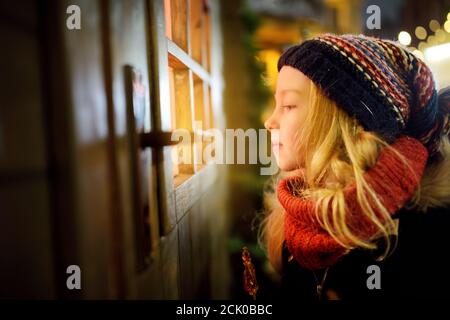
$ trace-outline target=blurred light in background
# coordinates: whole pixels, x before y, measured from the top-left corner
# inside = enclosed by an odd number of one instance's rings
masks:
[[[450,20],[447,20],[444,24],[444,28],[446,32],[450,33]]]
[[[426,48],[426,42],[421,41],[418,46],[418,48],[421,52],[422,51]]]
[[[450,43],[445,43],[447,44],[443,44],[431,47],[425,49],[424,55],[426,60],[431,62],[444,60],[450,58]]]
[[[405,31],[401,31],[398,35],[398,39],[400,43],[406,46],[410,44],[411,42],[411,37],[409,33]]]
[[[265,84],[269,87],[274,91],[276,86],[276,80],[278,72],[277,65],[278,59],[280,55],[279,51],[274,49],[265,49],[261,50],[257,56],[257,58],[265,63],[265,69],[266,67],[264,78]]]
[[[431,31],[436,32],[440,27],[440,25],[438,21],[434,19],[429,22],[429,27]]]
[[[439,43],[441,43],[445,42],[446,38],[446,34],[443,29],[438,29],[435,34],[436,38]]]
[[[427,37],[427,32],[425,28],[421,26],[417,26],[415,30],[415,34],[418,39],[423,40]]]
[[[428,66],[432,69],[438,90],[442,88],[446,87],[450,85],[450,74],[448,71],[450,68],[450,42],[446,42],[448,43],[440,44],[435,46],[429,47],[424,50],[424,57],[426,62]]]
[[[427,40],[427,44],[430,46],[432,46],[437,45],[437,41],[435,36],[434,35],[430,35]]]

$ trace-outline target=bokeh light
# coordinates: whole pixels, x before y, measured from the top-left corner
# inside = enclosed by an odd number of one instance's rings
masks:
[[[440,25],[438,21],[434,19],[429,22],[429,26],[430,30],[433,30],[431,31],[436,32],[440,27]]]
[[[398,35],[398,39],[400,43],[406,46],[410,44],[411,42],[411,37],[409,33],[405,31],[401,31]]]
[[[427,36],[427,32],[425,28],[421,26],[417,26],[415,30],[415,34],[418,39],[422,40],[426,39]]]

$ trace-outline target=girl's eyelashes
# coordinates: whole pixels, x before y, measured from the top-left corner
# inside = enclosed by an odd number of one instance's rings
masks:
[[[288,110],[292,110],[291,109],[295,108],[295,105],[283,105],[285,106],[282,106],[280,107]]]

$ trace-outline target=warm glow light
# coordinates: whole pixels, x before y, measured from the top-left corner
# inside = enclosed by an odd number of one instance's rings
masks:
[[[421,26],[417,26],[415,30],[415,34],[418,39],[423,40],[427,37],[427,32],[425,28]]]
[[[446,32],[450,33],[450,20],[447,20],[444,24],[444,28]]]
[[[446,33],[441,29],[438,29],[435,34],[436,38],[439,43],[441,43],[445,42],[446,37]]]
[[[405,31],[401,31],[398,35],[398,39],[400,43],[406,46],[410,44],[411,42],[411,37],[409,33]]]
[[[428,45],[433,46],[437,44],[437,40],[435,36],[434,35],[430,35],[427,40]]]
[[[421,52],[422,51],[426,48],[426,43],[422,41],[421,41],[418,46],[418,48]]]
[[[433,32],[437,31],[440,27],[440,25],[438,21],[433,19],[433,20],[430,21],[429,26],[430,30],[434,31]]]
[[[447,20],[450,20],[450,12],[448,12],[447,16]]]
[[[450,59],[450,43],[446,43],[425,49],[424,54],[426,60],[429,61],[440,61],[448,59]]]
[[[266,50],[261,50],[258,55],[258,59],[263,62],[266,68],[265,76],[264,78],[266,85],[270,86],[272,90],[275,90],[276,85],[276,81],[278,72],[277,67],[277,63],[280,56],[280,53],[276,50],[272,50],[268,49]]]

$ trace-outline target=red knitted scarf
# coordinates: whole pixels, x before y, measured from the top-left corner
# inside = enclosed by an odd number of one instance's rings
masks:
[[[299,264],[308,269],[313,270],[322,269],[333,265],[349,251],[338,243],[320,226],[315,214],[315,203],[311,200],[295,196],[292,192],[293,188],[302,186],[304,181],[301,177],[295,176],[282,179],[277,187],[278,199],[286,211],[285,220],[285,238],[287,247]],[[402,136],[391,145],[408,160],[411,169],[390,149],[385,147],[381,152],[375,165],[364,174],[366,180],[391,215],[403,207],[413,194],[423,174],[428,156],[426,148],[416,139],[406,136]],[[347,208],[346,225],[357,235],[365,239],[372,239],[376,234],[377,228],[362,214],[362,210],[356,199],[356,187],[353,183],[344,188],[344,196]],[[370,204],[378,216],[379,213],[371,202]],[[411,168],[416,174],[412,174]]]

